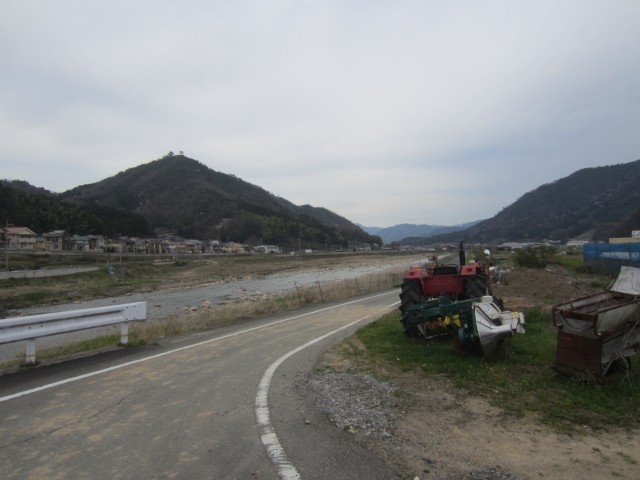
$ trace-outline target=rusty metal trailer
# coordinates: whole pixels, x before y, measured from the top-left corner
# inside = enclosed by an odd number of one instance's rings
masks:
[[[596,294],[576,299],[552,307],[552,319],[558,330],[557,348],[554,367],[561,371],[584,373],[589,377],[600,382],[616,362],[628,370],[630,363],[630,358],[636,355],[640,349],[640,269],[623,267],[618,278],[610,290]]]

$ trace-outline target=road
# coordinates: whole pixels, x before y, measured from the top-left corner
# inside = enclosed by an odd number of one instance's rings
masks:
[[[399,293],[395,290],[368,297],[258,320],[210,332],[172,339],[170,345],[125,349],[0,377],[0,475],[4,480],[16,478],[165,479],[388,479],[397,478],[382,462],[354,443],[350,434],[329,424],[297,385],[309,373],[320,355],[332,344],[396,306]]]

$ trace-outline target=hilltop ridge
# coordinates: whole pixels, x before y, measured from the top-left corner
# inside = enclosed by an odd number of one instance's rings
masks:
[[[181,155],[169,155],[124,171],[96,183],[79,186],[59,194],[32,186],[24,181],[0,180],[0,216],[41,232],[52,229],[65,229],[78,234],[118,234],[138,236],[170,233],[189,238],[231,240],[240,242],[274,244],[286,247],[326,248],[337,249],[365,244],[376,245],[398,241],[404,244],[421,245],[455,242],[460,239],[473,243],[530,242],[546,240],[566,241],[570,239],[603,240],[613,236],[628,236],[631,230],[640,229],[640,160],[628,163],[583,169],[526,193],[490,219],[454,226],[400,224],[385,229],[358,225],[325,208],[308,205],[299,206],[235,176],[215,171],[198,161]]]
[[[59,195],[60,200],[76,206],[99,205],[116,208],[129,213],[142,216],[156,233],[174,232],[182,236],[201,239],[216,238],[257,243],[271,243],[281,245],[303,243],[310,246],[346,246],[350,243],[380,243],[380,239],[371,236],[346,219],[326,209],[308,205],[298,206],[259,187],[234,176],[216,171],[198,161],[182,155],[168,155],[161,158],[127,170],[96,183],[76,187]]]

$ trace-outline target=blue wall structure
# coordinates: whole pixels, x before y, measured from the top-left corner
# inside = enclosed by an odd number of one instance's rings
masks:
[[[583,248],[584,261],[585,265],[590,265],[597,266],[609,271],[617,271],[622,266],[640,267],[640,243],[615,244],[595,243],[586,243]]]

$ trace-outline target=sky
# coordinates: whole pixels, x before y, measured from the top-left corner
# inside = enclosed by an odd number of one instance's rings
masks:
[[[324,207],[358,224],[381,227],[403,223],[453,225],[492,217],[527,192],[584,168],[632,162],[640,157],[640,0],[435,1],[329,0],[178,0],[1,0],[0,13],[0,178],[21,180],[57,192],[103,180],[125,170],[179,151],[217,171],[233,175],[295,203]]]

